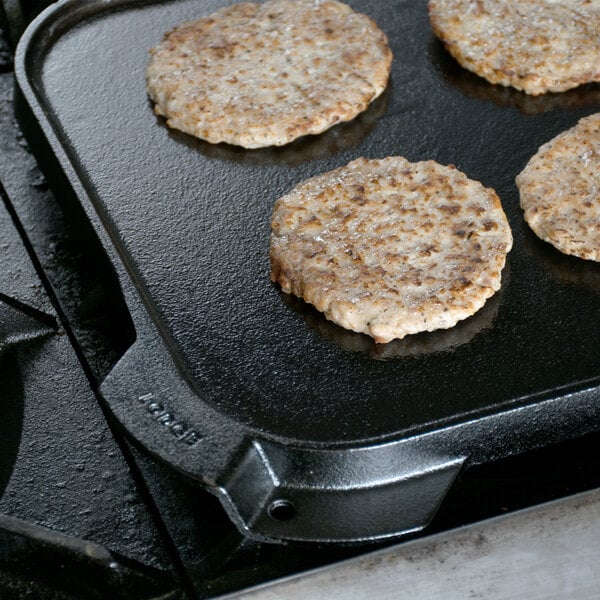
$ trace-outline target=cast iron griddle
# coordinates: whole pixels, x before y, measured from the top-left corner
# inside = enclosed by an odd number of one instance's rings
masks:
[[[486,461],[597,428],[600,375],[600,266],[562,255],[531,233],[522,219],[514,178],[541,144],[600,107],[600,88],[591,85],[560,95],[537,98],[490,85],[456,66],[430,32],[425,0],[349,1],[349,5],[372,16],[388,35],[395,59],[389,89],[363,116],[320,136],[303,139],[283,148],[248,151],[224,145],[213,146],[167,128],[153,113],[145,89],[144,71],[150,49],[173,24],[209,13],[229,2],[221,0],[177,0],[173,2],[65,0],[38,17],[23,38],[16,56],[17,81],[24,99],[23,127],[51,179],[54,156],[65,176],[61,193],[74,191],[115,266],[137,330],[137,340],[101,388],[117,417],[145,446],[177,468],[213,487],[239,528],[266,539],[345,540],[378,538],[425,526],[463,464]],[[516,239],[504,273],[502,290],[479,313],[451,330],[418,335],[384,345],[334,326],[306,304],[283,294],[269,280],[268,243],[270,214],[275,200],[305,178],[338,167],[360,156],[375,158],[391,155],[451,163],[499,193]]]

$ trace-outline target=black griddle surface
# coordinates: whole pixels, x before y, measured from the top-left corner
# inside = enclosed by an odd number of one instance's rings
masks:
[[[492,86],[459,68],[446,54],[429,29],[425,2],[392,0],[366,3],[352,0],[347,3],[374,18],[388,35],[394,56],[391,84],[385,95],[359,120],[279,149],[248,151],[224,145],[213,146],[169,129],[153,112],[145,90],[144,72],[150,47],[159,41],[164,31],[181,21],[210,13],[228,2],[185,0],[170,2],[112,2],[81,2],[68,21],[38,40],[36,60],[31,59],[29,77],[66,153],[74,166],[101,220],[132,272],[150,310],[200,398],[241,423],[269,435],[318,442],[342,442],[387,438],[500,411],[510,404],[530,402],[599,383],[600,266],[562,255],[532,235],[522,218],[514,179],[540,145],[600,107],[600,89],[590,85],[562,95],[534,98]],[[343,331],[305,304],[285,296],[269,280],[268,244],[270,215],[274,201],[303,179],[337,167],[361,156],[376,158],[391,155],[450,163],[498,192],[516,239],[504,273],[502,289],[480,313],[449,331],[414,336],[384,346],[374,344],[368,337]]]

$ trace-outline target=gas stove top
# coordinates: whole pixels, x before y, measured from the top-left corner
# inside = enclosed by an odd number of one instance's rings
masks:
[[[44,3],[4,3],[3,34],[0,56],[0,177],[3,201],[0,205],[0,518],[0,598],[199,598],[212,597],[376,549],[393,542],[344,545],[260,542],[243,535],[230,520],[219,501],[199,485],[152,457],[125,433],[98,392],[98,386],[135,338],[130,316],[115,294],[114,277],[76,206],[69,208],[49,188],[14,117],[14,83],[11,48],[23,25]],[[593,423],[585,430],[562,431],[559,443],[549,438],[543,446],[462,470],[424,535],[600,485],[600,467],[590,457],[596,454],[600,438]]]

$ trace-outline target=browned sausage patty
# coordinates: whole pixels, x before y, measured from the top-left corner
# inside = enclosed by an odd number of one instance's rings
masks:
[[[590,260],[600,261],[600,113],[579,120],[576,126],[564,132],[542,146],[519,175],[516,180],[527,222],[538,237],[552,244],[562,252]]]
[[[512,243],[511,231],[496,193],[467,177],[453,166],[442,166],[432,161],[411,163],[400,156],[380,160],[358,159],[343,167],[305,181],[276,202],[273,213],[270,255],[272,280],[280,284],[284,291],[299,296],[325,314],[328,319],[348,329],[370,335],[379,343],[419,332],[451,327],[474,313],[500,288],[501,272]]]
[[[381,94],[387,85],[392,57],[385,35],[369,17],[355,12],[348,6],[336,0],[269,0],[264,3],[241,3],[224,8],[209,16],[181,24],[165,34],[163,40],[152,50],[146,73],[148,94],[155,104],[156,113],[166,117],[169,126],[213,143],[224,142],[250,148],[286,144],[303,135],[321,133],[338,122],[351,120]]]
[[[600,0],[429,0],[430,20],[435,33],[444,43],[448,50],[462,66],[495,84],[510,86],[532,95],[564,91],[588,82],[600,81]]]

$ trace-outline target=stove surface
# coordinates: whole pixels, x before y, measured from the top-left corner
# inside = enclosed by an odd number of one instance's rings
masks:
[[[216,498],[155,460],[126,438],[96,393],[97,385],[131,341],[132,331],[128,316],[106,284],[106,265],[76,215],[64,211],[50,191],[15,122],[8,17],[4,13],[0,61],[0,171],[2,198],[0,205],[0,473],[0,598],[208,598],[356,555],[390,544],[342,546],[258,543],[244,538],[228,519]],[[600,445],[600,434],[593,434],[464,471],[425,535],[583,490],[600,487],[600,467],[594,459]],[[29,19],[42,3],[22,3],[21,17]]]

